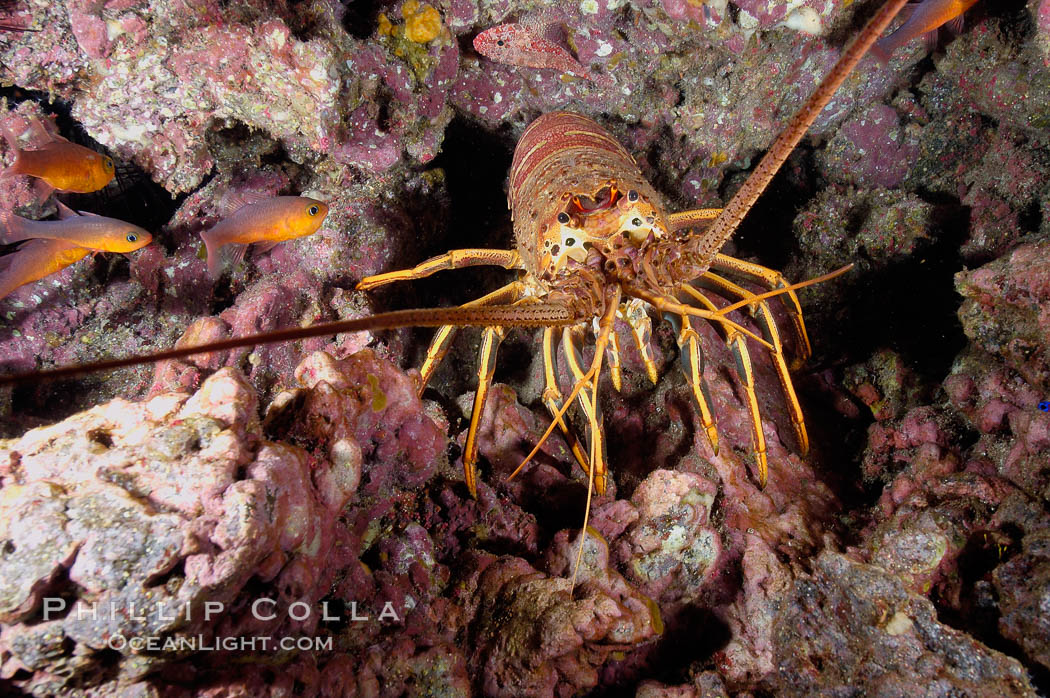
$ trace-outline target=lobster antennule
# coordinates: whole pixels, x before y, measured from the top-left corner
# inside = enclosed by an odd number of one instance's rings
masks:
[[[324,323],[302,328],[293,328],[227,339],[200,345],[181,347],[154,353],[35,372],[28,372],[0,376],[0,386],[24,382],[64,378],[210,352],[263,344],[268,344],[357,331],[392,329],[411,326],[436,327],[447,325],[470,326],[538,327],[553,327],[571,325],[579,320],[573,311],[566,305],[544,303],[528,305],[496,305],[492,306],[402,310],[376,314],[363,318]]]

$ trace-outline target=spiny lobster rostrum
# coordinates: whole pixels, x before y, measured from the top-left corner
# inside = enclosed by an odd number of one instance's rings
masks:
[[[621,385],[620,348],[612,326],[619,317],[629,326],[651,380],[657,377],[648,344],[652,310],[675,325],[684,370],[713,449],[719,445],[715,419],[703,377],[700,340],[691,323],[694,317],[711,321],[722,331],[734,356],[751,418],[759,484],[766,484],[767,460],[747,342],[751,338],[770,352],[786,396],[801,452],[809,448],[803,416],[793,388],[778,330],[766,299],[781,294],[796,332],[802,358],[810,351],[796,290],[778,272],[718,252],[831,96],[906,1],[890,0],[872,18],[724,210],[704,209],[668,214],[658,192],[645,180],[634,159],[609,133],[588,117],[566,112],[545,114],[528,126],[517,145],[510,173],[509,196],[516,246],[514,250],[458,249],[426,261],[413,268],[364,278],[357,288],[372,289],[390,282],[420,278],[444,270],[481,265],[496,265],[520,271],[519,279],[459,308],[396,311],[363,318],[268,333],[134,357],[28,375],[0,377],[0,384],[26,379],[68,375],[236,347],[353,331],[415,325],[439,327],[422,368],[422,389],[449,348],[457,326],[484,326],[476,395],[463,458],[467,487],[475,497],[478,427],[495,366],[497,349],[507,327],[544,327],[542,345],[546,382],[543,400],[555,418],[548,432],[557,426],[565,433],[580,464],[591,474],[598,493],[605,492],[607,473],[598,393],[599,376],[606,355],[614,387]],[[586,450],[572,438],[563,413],[577,400],[588,426]],[[557,384],[556,341],[575,382],[567,397]],[[760,337],[728,317],[728,313],[746,305],[765,337]],[[731,281],[726,274],[744,277],[771,289],[758,295]],[[593,359],[586,366],[580,349],[587,330],[595,334]],[[720,308],[706,293],[734,301]]]

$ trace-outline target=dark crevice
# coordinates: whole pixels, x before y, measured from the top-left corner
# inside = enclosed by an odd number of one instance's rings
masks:
[[[343,9],[343,15],[341,21],[343,28],[353,37],[361,40],[368,39],[376,30],[379,14],[387,3],[377,0],[341,0],[340,4]]]

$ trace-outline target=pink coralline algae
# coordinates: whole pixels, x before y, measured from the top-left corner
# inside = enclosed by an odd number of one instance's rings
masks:
[[[781,695],[801,696],[824,692],[850,691],[857,681],[869,682],[893,693],[907,692],[918,686],[937,686],[939,690],[977,695],[988,692],[1004,696],[1033,696],[1027,675],[1019,663],[938,622],[935,609],[927,599],[908,592],[894,576],[876,566],[861,564],[827,551],[815,559],[813,572],[800,579],[789,593],[802,603],[798,606],[789,601],[788,610],[777,618],[774,639],[778,683]]]
[[[967,300],[960,313],[966,331],[982,349],[1003,358],[1009,365],[1023,375],[1029,384],[1045,388],[1050,386],[1050,262],[1050,242],[1023,244],[1001,259],[970,272],[961,272],[957,277],[958,289]]]
[[[19,677],[25,689],[48,691],[95,670],[94,651],[107,647],[114,638],[211,636],[252,623],[247,608],[232,608],[251,577],[258,577],[280,608],[300,598],[314,604],[322,596],[334,569],[317,564],[333,556],[335,518],[357,488],[342,472],[360,467],[360,454],[340,466],[311,464],[310,455],[295,447],[267,442],[261,437],[253,391],[236,372],[226,369],[211,376],[194,395],[168,393],[139,404],[116,400],[3,445],[3,534],[14,552],[3,559],[4,678]],[[313,630],[285,618],[257,631],[277,634]],[[55,640],[80,648],[74,661],[45,649]],[[208,601],[227,609],[220,618],[205,619],[200,611]],[[133,675],[136,656],[125,653],[125,668]],[[127,615],[129,604],[143,610],[141,615]],[[174,662],[179,653],[168,653],[163,661]]]
[[[580,582],[586,596],[579,600],[574,600],[567,580],[547,577],[518,558],[479,561],[477,634],[477,652],[482,666],[482,689],[486,695],[562,694],[594,686],[598,678],[597,669],[615,650],[628,648],[659,633],[659,617],[653,615],[654,606],[625,583],[619,575],[608,568],[606,541],[588,535],[587,561]],[[576,547],[563,538],[559,546],[560,570],[567,570],[570,559],[574,559]]]
[[[442,451],[445,441],[422,411],[409,378],[366,352],[339,363],[319,353],[299,368],[307,387],[281,397],[268,409],[265,429],[258,418],[254,391],[236,371],[224,368],[206,379],[196,394],[164,393],[139,404],[117,400],[4,444],[0,525],[13,553],[5,557],[0,574],[3,676],[27,689],[47,691],[94,670],[90,652],[112,645],[112,639],[270,636],[320,634],[321,605],[338,579],[360,577],[363,541],[335,522],[354,498],[369,498],[392,482],[386,472],[402,459],[404,471],[395,473],[402,488],[422,481]],[[380,553],[386,564],[363,577],[344,599],[329,598],[334,613],[353,601],[375,603],[375,610],[351,610],[375,634],[391,623],[412,622],[411,607],[443,590],[449,571],[435,562],[432,543],[419,525],[407,527],[403,545],[384,540]],[[73,663],[46,649],[56,638],[80,648],[84,658]],[[139,674],[137,654],[119,650],[126,683]],[[152,669],[179,662],[184,652],[160,652]],[[267,440],[264,431],[287,431],[300,446]],[[415,622],[432,628],[436,608]],[[286,613],[292,603],[313,612]],[[142,609],[141,615],[125,613],[130,606]],[[112,604],[120,613],[101,612]]]
[[[716,562],[721,559],[722,543],[719,534],[710,524],[710,512],[716,492],[715,484],[692,474],[658,470],[653,472],[635,491],[632,501],[637,508],[638,521],[631,525],[621,543],[621,555],[626,558],[629,575],[647,595],[655,599],[665,597],[681,600],[698,592],[703,586],[704,579]]]
[[[588,480],[557,431],[526,470],[507,480],[550,422],[541,403],[545,380],[533,332],[508,331],[481,424],[478,499],[464,488],[461,453],[476,380],[477,332],[463,331],[421,397],[415,371],[431,335],[404,330],[352,334],[205,354],[157,365],[0,390],[0,465],[0,692],[201,696],[564,695],[590,692],[678,697],[737,694],[944,693],[1046,694],[1047,514],[1050,416],[1035,406],[1050,398],[1048,357],[1050,162],[1046,152],[1050,0],[1029,0],[1023,9],[980,2],[963,32],[931,54],[910,46],[886,66],[865,58],[724,251],[803,279],[854,262],[850,275],[800,292],[815,356],[794,374],[812,445],[803,456],[766,348],[749,343],[770,466],[769,485],[757,487],[748,410],[723,335],[698,321],[721,448],[708,444],[670,326],[655,317],[651,343],[659,380],[652,386],[626,328],[619,324],[623,390],[599,381],[611,479],[581,535]],[[0,363],[3,373],[65,365],[401,308],[460,304],[507,281],[504,270],[460,270],[367,293],[354,290],[362,276],[411,266],[454,247],[511,247],[504,180],[514,142],[536,115],[563,108],[595,118],[626,146],[673,210],[725,203],[834,60],[874,4],[825,0],[587,0],[558,7],[557,28],[574,57],[609,83],[489,61],[472,49],[473,38],[493,25],[543,19],[537,5],[509,0],[265,3],[201,0],[76,0],[5,6],[11,22],[37,30],[0,36],[0,75],[10,88],[0,128],[38,116],[46,128],[115,158],[119,177],[99,195],[66,203],[116,218],[147,208],[155,243],[124,259],[98,255],[0,301]],[[216,281],[207,277],[200,232],[224,217],[223,200],[248,193],[315,197],[331,208],[318,234],[248,255]],[[110,648],[113,638],[265,638],[331,639],[328,648],[284,651]],[[25,178],[0,179],[0,206],[29,218],[48,218],[56,204]],[[272,599],[276,619],[251,610],[258,599]],[[782,330],[791,327],[780,299],[770,300]],[[783,331],[787,360],[798,356],[797,340]],[[569,417],[583,442],[587,433],[575,407]]]
[[[833,177],[837,181],[872,187],[894,188],[905,178],[918,154],[917,128],[911,129],[902,124],[893,108],[885,105],[873,105],[860,115],[845,122],[836,137],[824,152],[824,156],[833,166]]]

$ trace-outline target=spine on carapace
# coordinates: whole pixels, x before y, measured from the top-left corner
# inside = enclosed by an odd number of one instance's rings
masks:
[[[554,112],[540,116],[528,126],[516,147],[510,172],[508,197],[513,219],[516,243],[527,269],[535,274],[537,262],[536,244],[543,231],[539,227],[552,221],[571,195],[578,194],[591,195],[614,179],[622,190],[635,189],[656,205],[662,217],[664,208],[660,197],[644,178],[634,158],[611,134],[589,118],[569,112]]]

